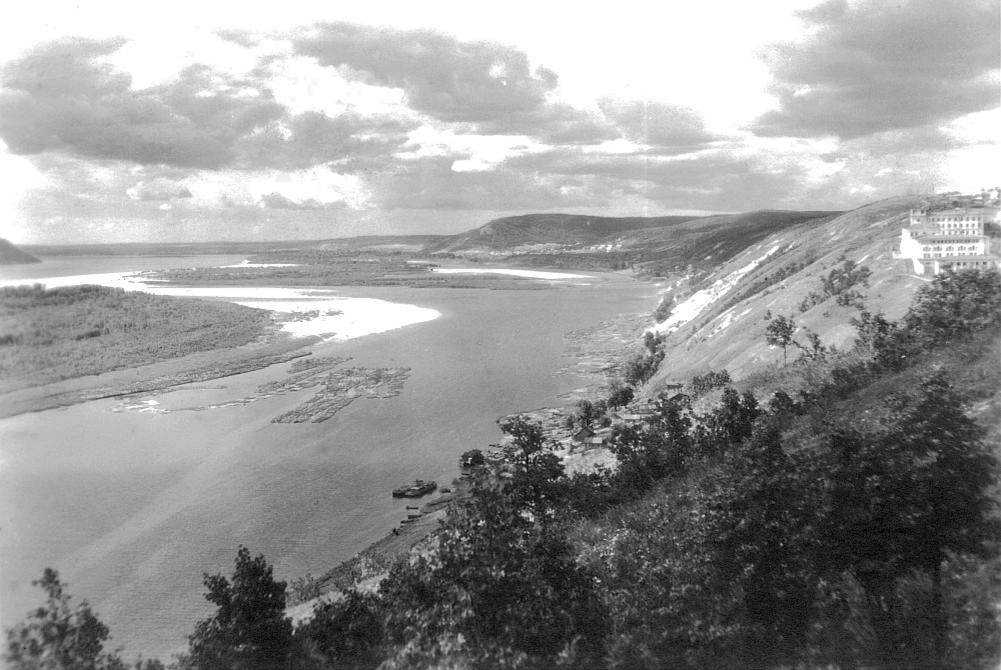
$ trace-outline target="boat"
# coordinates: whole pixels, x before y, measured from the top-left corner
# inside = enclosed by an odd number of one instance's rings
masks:
[[[440,490],[441,493],[446,494],[451,492],[451,489],[446,487],[442,487]]]
[[[395,489],[392,493],[393,497],[398,497],[413,498],[422,496],[434,491],[437,487],[436,482],[417,479],[413,484]]]

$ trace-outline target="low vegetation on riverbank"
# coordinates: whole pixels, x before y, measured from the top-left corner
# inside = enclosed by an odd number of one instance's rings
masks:
[[[296,627],[285,617],[286,583],[275,579],[266,559],[240,547],[232,578],[205,575],[206,597],[218,610],[195,628],[186,654],[173,663],[178,669],[197,668],[765,668],[989,668],[1001,652],[997,603],[1001,596],[997,436],[1001,278],[996,272],[943,275],[919,290],[909,311],[897,322],[862,310],[853,321],[857,334],[853,348],[801,347],[789,363],[738,387],[724,373],[703,374],[680,395],[663,394],[648,404],[643,420],[614,425],[607,441],[619,465],[569,476],[540,427],[518,419],[504,426],[510,438],[499,460],[482,459],[469,472],[470,493],[451,507],[440,529],[421,549],[393,565],[376,589],[350,588],[318,605],[310,619]],[[47,571],[39,584],[48,594],[47,604],[9,632],[5,656],[14,668],[36,667],[43,654],[61,655],[65,667],[121,668],[121,659],[101,648],[109,633],[88,607],[71,608],[57,574]],[[159,661],[144,661],[139,670],[163,668]],[[659,343],[650,340],[648,357],[656,357]]]
[[[272,323],[268,312],[225,302],[161,296],[90,285],[48,289],[37,285],[0,288],[0,390],[6,391],[163,361],[193,353],[237,347],[253,342],[263,335]]]

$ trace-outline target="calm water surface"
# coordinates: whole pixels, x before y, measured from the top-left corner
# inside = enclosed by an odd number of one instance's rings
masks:
[[[432,308],[443,314],[436,320],[354,340],[311,347],[314,355],[352,356],[351,366],[412,368],[411,376],[397,398],[357,401],[321,424],[272,424],[269,419],[308,400],[309,390],[227,408],[155,414],[110,411],[120,401],[108,400],[0,420],[0,616],[7,627],[41,603],[41,592],[29,585],[47,565],[58,570],[74,596],[88,599],[129,659],[139,654],[164,658],[183,649],[194,624],[213,610],[203,597],[202,573],[230,573],[239,544],[268,557],[280,579],[322,573],[389,532],[405,515],[405,501],[391,498],[391,489],[418,476],[446,483],[458,475],[457,458],[464,450],[487,447],[502,437],[494,421],[501,415],[562,402],[556,396],[583,384],[582,380],[559,374],[564,334],[622,313],[651,311],[656,302],[654,287],[609,275],[588,284],[543,291],[498,291],[463,289],[343,289],[343,296],[378,298]],[[166,408],[218,403],[249,395],[260,384],[286,376],[288,364],[161,394],[155,398]],[[241,257],[198,257],[190,259],[89,259],[71,259],[62,275],[234,263]]]

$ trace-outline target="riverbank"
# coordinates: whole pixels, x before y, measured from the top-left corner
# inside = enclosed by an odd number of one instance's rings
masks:
[[[56,569],[81,597],[86,597],[128,652],[165,658],[180,650],[193,626],[207,615],[201,574],[228,573],[239,544],[265,555],[283,579],[323,574],[400,529],[415,527],[396,543],[415,541],[429,519],[401,525],[408,515],[405,506],[424,503],[394,499],[390,491],[417,476],[448,484],[458,475],[461,453],[500,441],[496,418],[526,408],[561,404],[560,395],[585,386],[588,380],[561,373],[567,334],[626,312],[650,312],[655,304],[654,288],[616,276],[600,277],[590,285],[533,291],[507,291],[338,288],[328,294],[430,308],[443,315],[425,323],[344,341],[316,339],[295,352],[313,352],[284,363],[214,381],[184,384],[162,391],[80,403],[49,412],[34,412],[0,420],[0,509],[2,526],[4,626],[12,624],[38,602],[32,583],[44,566]],[[350,368],[375,371],[411,369],[400,394],[386,399],[372,397],[393,391],[388,385],[363,395],[322,423],[272,423],[272,419],[302,407],[321,390],[328,374]],[[322,373],[322,382],[298,377],[308,362],[319,367],[335,359],[351,359]],[[335,383],[369,383],[351,373]]]
[[[503,424],[517,417],[539,424],[569,473],[590,471],[597,467],[611,467],[615,458],[608,449],[600,445],[581,445],[572,443],[572,431],[566,425],[566,417],[574,411],[576,402],[583,399],[594,401],[603,396],[608,379],[615,376],[619,365],[629,356],[642,349],[642,335],[651,318],[646,313],[630,313],[617,316],[587,327],[564,333],[563,363],[557,374],[575,376],[590,382],[558,397],[575,403],[568,406],[545,407],[500,417],[496,423]],[[337,599],[344,590],[352,588],[363,590],[376,589],[394,563],[420,548],[440,527],[448,512],[450,505],[468,495],[468,481],[459,479],[449,494],[439,496],[419,508],[419,516],[402,521],[385,535],[357,554],[324,573],[317,581],[322,594],[319,598],[288,608],[287,615],[297,624],[312,618],[312,609],[321,603]]]
[[[310,354],[299,350],[316,342],[345,341],[432,320],[442,315],[437,310],[371,298],[343,297],[324,290],[219,287],[203,288],[156,285],[145,274],[103,273],[38,279],[37,283],[56,291],[25,287],[15,279],[0,282],[9,296],[0,315],[0,327],[5,322],[15,345],[4,348],[6,380],[0,387],[0,418],[112,397],[149,393],[249,372]],[[348,403],[336,404],[336,396],[343,395],[349,402],[359,393],[388,398],[399,391],[407,371],[394,369],[340,373],[304,419],[292,416],[281,421],[323,421]],[[33,325],[33,312],[59,328]],[[130,333],[135,321],[146,328],[139,339]],[[53,337],[69,354],[54,353]],[[65,293],[67,298],[54,307],[48,305]],[[96,315],[91,303],[100,303],[103,312]],[[238,336],[238,346],[221,346]],[[94,290],[79,289],[81,284],[97,286]],[[39,302],[34,311],[24,302]],[[70,361],[74,367],[63,370]]]

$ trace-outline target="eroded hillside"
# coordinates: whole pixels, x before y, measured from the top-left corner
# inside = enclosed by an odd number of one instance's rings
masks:
[[[656,328],[667,335],[664,360],[648,387],[652,393],[669,381],[685,381],[708,370],[726,369],[738,380],[761,368],[783,361],[783,351],[765,342],[766,316],[785,316],[793,319],[798,329],[794,339],[805,345],[807,331],[818,334],[824,346],[849,347],[856,334],[849,321],[859,313],[859,304],[872,313],[881,312],[891,319],[899,318],[905,311],[917,287],[927,279],[914,276],[907,261],[895,258],[901,228],[918,198],[904,197],[880,201],[827,220],[811,220],[770,235],[721,265],[713,272],[696,283],[678,274],[664,284],[665,291],[672,294],[676,303],[672,316]],[[844,268],[846,259],[871,270],[867,286],[854,286],[862,298],[853,305],[838,304],[838,297],[824,293],[823,280],[835,269]]]

